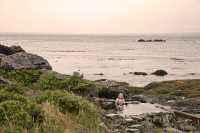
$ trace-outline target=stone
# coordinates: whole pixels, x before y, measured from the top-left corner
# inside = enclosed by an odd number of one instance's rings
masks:
[[[183,132],[177,129],[173,128],[167,128],[165,129],[167,133],[169,132],[170,133],[183,133]]]
[[[131,118],[126,118],[125,121],[127,123],[134,123],[135,121]]]
[[[152,75],[159,76],[165,76],[169,74],[164,70],[156,70],[156,71],[152,73]]]
[[[127,128],[134,129],[142,129],[143,127],[143,126],[139,124],[135,124],[130,126]]]
[[[13,54],[8,56],[2,57],[0,63],[0,67],[4,68],[15,69],[47,69],[51,70],[52,68],[48,62],[47,60],[46,60],[42,57],[37,55],[31,54],[24,52],[18,52],[20,53]]]
[[[135,95],[131,97],[131,100],[136,101],[138,101],[142,103],[146,103],[147,101],[144,95]]]
[[[182,125],[178,128],[180,128],[180,130],[187,131],[188,132],[197,130],[196,129],[194,126],[190,125]]]
[[[20,52],[26,52],[19,46],[15,46],[7,47],[9,46],[0,45],[0,53],[6,55],[10,55]]]
[[[126,132],[129,133],[140,133],[140,130],[138,129],[131,129],[130,128],[126,129]]]
[[[103,76],[105,74],[101,73],[96,73],[98,74],[93,74],[96,75]]]
[[[152,41],[154,42],[166,42],[166,40],[159,39],[155,39],[155,40]]]
[[[110,113],[111,114],[106,114],[105,117],[113,120],[116,119],[123,119],[123,116],[122,116],[118,114]]]
[[[12,83],[8,80],[2,77],[0,77],[0,84],[10,84]]]
[[[111,109],[115,109],[115,100],[110,100],[104,99],[100,101],[100,104],[102,108],[107,110]]]
[[[136,72],[132,73],[131,72],[128,74],[140,75],[145,76],[149,75],[147,73],[143,72]]]
[[[125,98],[128,96],[128,90],[129,84],[125,82],[119,82],[112,80],[103,80],[99,81],[96,81],[96,84],[104,87],[99,91],[99,96],[100,98],[115,99],[118,97],[119,93],[123,93]]]
[[[132,119],[137,121],[140,122],[144,120],[145,119],[139,116],[131,116]]]

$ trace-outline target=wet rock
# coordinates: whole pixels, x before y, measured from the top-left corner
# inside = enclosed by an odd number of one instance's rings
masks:
[[[165,76],[169,74],[164,70],[156,70],[156,71],[152,73],[152,75],[159,76]]]
[[[0,45],[0,53],[6,55],[10,55],[20,52],[26,52],[19,46],[15,46],[7,47],[9,46]]]
[[[129,72],[129,74],[140,75],[144,76],[149,75],[147,73],[143,72]]]
[[[4,68],[15,69],[47,69],[51,70],[52,68],[48,62],[48,61],[41,57],[36,55],[23,52],[21,52],[7,56],[1,58],[0,67]]]

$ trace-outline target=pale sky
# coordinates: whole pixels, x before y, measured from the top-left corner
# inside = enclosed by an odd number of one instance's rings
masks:
[[[76,34],[93,33],[97,34],[110,33],[118,34],[125,33],[175,33],[200,32],[200,0],[0,0],[0,32],[22,32],[24,33],[28,32],[35,33],[59,33]]]

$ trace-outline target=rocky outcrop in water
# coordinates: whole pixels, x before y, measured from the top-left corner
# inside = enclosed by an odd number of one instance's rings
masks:
[[[144,39],[140,39],[136,41],[139,42],[166,42],[166,40],[160,39],[156,39],[152,40],[150,39],[146,40]]]
[[[145,72],[129,72],[129,74],[140,75],[145,76],[149,75]]]
[[[156,70],[156,71],[152,73],[152,75],[159,76],[165,76],[169,74],[164,70]]]
[[[52,68],[48,62],[47,60],[40,56],[32,54],[30,54],[26,52],[19,46],[13,46],[9,47],[1,45],[0,46],[0,67],[10,69],[46,69],[51,70]]]

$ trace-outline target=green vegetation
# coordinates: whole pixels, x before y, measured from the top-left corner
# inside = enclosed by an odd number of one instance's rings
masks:
[[[193,98],[200,97],[200,81],[199,79],[195,79],[193,80],[177,80],[173,81],[157,82],[151,83],[148,85],[144,87],[139,88],[137,87],[130,87],[129,90],[131,93],[136,94],[142,94],[156,96],[175,96],[180,97]]]
[[[98,133],[102,132],[99,126],[100,120],[99,113],[97,107],[86,99],[81,96],[78,96],[73,93],[80,95],[84,95],[93,88],[97,88],[93,82],[86,80],[84,80],[77,76],[66,76],[62,79],[58,79],[53,73],[38,71],[40,70],[18,70],[0,69],[0,76],[8,82],[4,82],[0,83],[0,132],[16,133],[27,132],[50,133],[72,133],[77,131],[85,131],[89,133]]]

